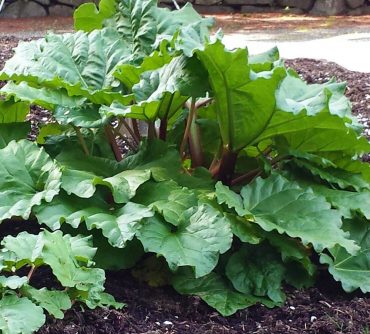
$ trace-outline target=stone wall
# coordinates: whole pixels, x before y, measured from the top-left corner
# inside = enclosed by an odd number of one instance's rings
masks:
[[[325,15],[339,15],[343,14],[352,15],[363,15],[370,14],[370,0],[190,0],[198,11],[202,13],[213,14],[224,14],[237,12],[242,13],[253,13],[284,12],[298,14]],[[8,18],[45,16],[49,15],[54,16],[71,16],[74,9],[84,2],[89,2],[89,0],[6,0],[4,8],[0,14],[0,18],[4,17]],[[160,0],[164,6],[173,6],[173,0]],[[180,5],[184,4],[187,0],[176,0]]]

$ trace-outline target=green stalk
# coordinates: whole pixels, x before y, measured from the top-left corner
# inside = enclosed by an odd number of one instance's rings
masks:
[[[195,168],[203,165],[203,160],[204,162],[203,155],[201,141],[201,139],[199,127],[196,121],[197,116],[195,111],[194,116],[191,125],[190,129],[189,142],[189,146],[191,157],[192,167]]]
[[[74,126],[74,130],[76,131],[76,134],[78,138],[80,144],[86,156],[89,156],[90,154],[90,153],[87,146],[83,136],[81,132],[79,127]]]
[[[196,103],[195,98],[192,98],[191,100],[191,104],[189,114],[187,120],[186,127],[184,133],[184,135],[182,141],[180,145],[180,155],[183,160],[185,157],[185,148],[188,141],[189,136],[192,122],[193,119],[196,111]]]

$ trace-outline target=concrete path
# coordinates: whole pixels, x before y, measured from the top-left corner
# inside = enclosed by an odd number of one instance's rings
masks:
[[[370,72],[370,27],[349,28],[322,30],[316,30],[313,32],[304,32],[300,33],[284,30],[257,32],[236,32],[225,34],[224,43],[228,48],[243,47],[247,46],[250,53],[253,54],[265,51],[275,46],[279,48],[280,54],[282,58],[302,58],[323,59],[335,62],[349,70],[365,72]]]

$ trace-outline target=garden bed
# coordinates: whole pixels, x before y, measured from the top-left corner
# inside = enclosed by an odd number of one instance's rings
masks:
[[[144,282],[133,279],[129,271],[107,273],[106,289],[119,301],[128,304],[122,311],[99,309],[92,311],[76,305],[67,312],[63,321],[50,318],[38,333],[108,333],[203,333],[342,333],[361,334],[369,332],[370,298],[360,294],[345,294],[337,283],[323,270],[315,287],[301,292],[286,286],[287,300],[282,308],[269,309],[263,306],[254,306],[246,310],[237,312],[234,316],[224,318],[196,297],[181,296],[170,287],[150,287]],[[353,111],[365,126],[365,134],[369,137],[369,129],[370,97],[369,92],[370,74],[349,71],[333,63],[306,59],[296,59],[285,62],[290,66],[296,69],[309,83],[326,81],[334,76],[340,81],[348,81],[348,88],[346,93],[353,105]],[[6,60],[12,55],[12,49],[19,41],[13,38],[2,38],[0,42],[0,69]],[[24,229],[25,223],[3,222],[0,231],[0,240],[6,235],[15,235]],[[36,285],[49,286],[54,284],[52,274],[41,270],[36,272],[32,279]],[[35,124],[47,120],[48,114],[39,109],[34,109],[32,119]],[[39,227],[30,222],[25,229],[36,233]]]

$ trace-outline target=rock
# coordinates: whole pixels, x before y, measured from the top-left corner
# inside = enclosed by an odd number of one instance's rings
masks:
[[[10,4],[0,13],[0,17],[7,18],[13,18],[34,17],[42,17],[47,15],[47,13],[45,9],[40,5],[34,2],[30,2],[22,0],[18,0]]]
[[[200,5],[204,5],[202,6],[207,5],[205,6],[215,5],[221,3],[222,0],[195,0],[195,4]]]
[[[50,5],[50,0],[38,0],[37,2],[42,5],[46,5],[44,6]]]
[[[62,16],[66,17],[69,16],[73,16],[74,9],[73,8],[69,6],[59,5],[49,6],[49,15],[54,16]]]
[[[201,14],[211,14],[209,15],[216,14],[227,14],[234,13],[235,11],[235,9],[233,7],[229,6],[225,6],[221,5],[217,6],[209,6],[193,5],[194,9]]]
[[[316,1],[311,11],[310,10],[310,14],[315,15],[329,15],[327,16],[334,15],[338,15],[344,13],[346,10],[345,0],[319,0],[317,1]]]
[[[298,8],[302,9],[306,11],[310,10],[313,6],[314,2],[314,0],[277,0],[277,4],[283,7],[289,7]]]
[[[223,0],[223,4],[232,5],[268,5],[272,5],[273,1],[269,0]]]
[[[84,3],[89,2],[93,2],[97,3],[97,1],[78,0],[58,0],[58,3],[62,5],[67,5],[75,8]]]
[[[275,0],[242,0],[238,2],[238,4],[245,5],[253,5],[251,6],[258,5],[272,5],[274,1]],[[230,5],[232,2],[232,0],[230,0]],[[226,1],[225,2],[226,4]]]
[[[354,9],[362,6],[365,2],[365,0],[346,0],[346,2],[347,6],[351,8],[352,9]]]
[[[262,7],[264,6],[241,6],[240,12],[243,13],[268,13],[281,11],[281,8],[280,10],[273,7],[268,6]]]

